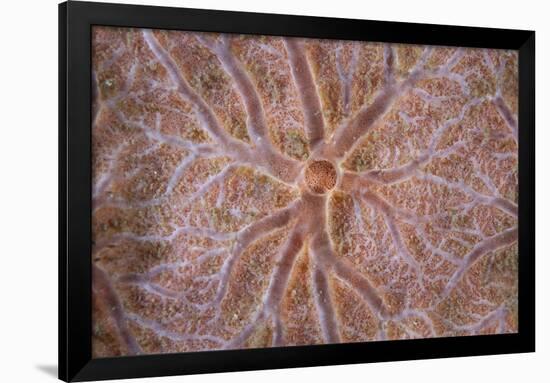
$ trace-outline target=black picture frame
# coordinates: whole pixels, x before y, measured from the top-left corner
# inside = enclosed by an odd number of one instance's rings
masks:
[[[481,28],[266,14],[69,1],[59,4],[59,378],[66,381],[81,381],[259,369],[266,369],[481,355],[531,352],[535,350],[535,125],[535,31]],[[218,351],[92,359],[91,334],[92,325],[91,292],[91,31],[92,25],[134,27],[324,38],[470,47],[513,49],[519,53],[519,332],[515,334],[476,336],[276,348]]]

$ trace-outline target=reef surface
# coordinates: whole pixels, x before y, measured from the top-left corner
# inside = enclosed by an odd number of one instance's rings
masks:
[[[93,27],[93,118],[92,129],[93,163],[93,357],[178,352],[518,332],[517,217],[518,185],[517,158],[518,63],[516,51],[459,48],[101,27]]]

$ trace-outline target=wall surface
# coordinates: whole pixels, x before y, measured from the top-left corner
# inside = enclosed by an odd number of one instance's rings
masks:
[[[0,271],[1,337],[0,356],[2,363],[0,379],[7,382],[31,382],[54,381],[56,375],[57,341],[57,1],[28,1],[22,2],[3,2],[1,8],[3,19],[0,24],[2,59],[0,63],[2,78],[0,89],[2,125],[0,132],[0,173],[2,180],[0,191],[0,218],[2,267]],[[532,0],[487,2],[464,0],[459,2],[415,1],[360,2],[351,0],[303,2],[288,0],[260,2],[242,0],[136,1],[132,3],[309,15],[524,29],[534,29],[537,33],[537,228],[537,348],[536,354],[497,356],[300,369],[147,379],[140,381],[211,383],[223,378],[228,383],[266,382],[332,381],[348,379],[437,382],[491,381],[512,382],[537,379],[547,369],[544,362],[550,358],[550,335],[546,324],[550,319],[549,300],[544,298],[550,283],[545,274],[549,271],[550,263],[546,254],[550,249],[545,237],[545,217],[550,214],[550,204],[545,197],[550,191],[550,183],[544,174],[550,163],[550,152],[545,149],[545,142],[550,142],[550,133],[545,128],[550,121],[545,109],[550,99],[550,82],[547,70],[550,65],[550,28],[541,2]]]

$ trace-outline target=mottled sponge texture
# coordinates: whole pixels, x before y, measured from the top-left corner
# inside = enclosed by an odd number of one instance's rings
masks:
[[[130,355],[508,333],[518,332],[518,137],[518,60],[516,51],[138,29],[99,27],[92,27],[92,116],[93,354],[94,358]]]

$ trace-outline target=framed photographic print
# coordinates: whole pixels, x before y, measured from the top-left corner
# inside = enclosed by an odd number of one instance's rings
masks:
[[[109,4],[70,1],[59,5],[59,225],[59,375],[62,380],[73,381],[523,352],[534,352],[534,31],[525,31]]]

